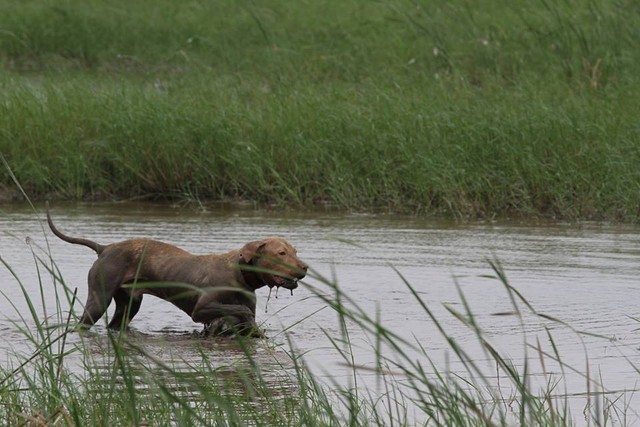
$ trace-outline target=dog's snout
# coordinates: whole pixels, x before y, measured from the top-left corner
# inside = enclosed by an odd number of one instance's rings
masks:
[[[307,271],[309,267],[306,263],[298,259],[297,259],[295,263],[295,271],[296,272],[292,273],[295,278],[299,280],[305,277],[307,273]]]

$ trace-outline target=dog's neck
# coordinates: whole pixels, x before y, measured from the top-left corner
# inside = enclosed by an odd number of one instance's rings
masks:
[[[251,260],[250,262],[240,262],[239,264],[241,273],[243,280],[247,286],[253,290],[258,289],[267,285],[261,277],[260,273],[256,271],[251,270],[242,268],[242,265],[255,266]]]
[[[243,279],[247,286],[253,290],[258,289],[267,285],[260,278],[258,272],[243,270],[241,271]]]

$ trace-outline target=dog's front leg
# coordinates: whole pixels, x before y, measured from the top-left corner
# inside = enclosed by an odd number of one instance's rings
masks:
[[[255,311],[245,305],[221,303],[208,297],[206,300],[199,301],[193,311],[191,316],[193,321],[205,324],[205,335],[231,335],[235,334],[244,335],[255,337],[263,337],[255,321]]]

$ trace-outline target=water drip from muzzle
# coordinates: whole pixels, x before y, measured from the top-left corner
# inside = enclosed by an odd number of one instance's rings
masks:
[[[270,300],[273,287],[271,287],[269,288],[269,292],[265,305],[265,313],[268,313],[268,304]],[[278,299],[278,293],[280,286],[276,286],[275,288],[276,288],[275,298]],[[290,289],[291,296],[293,296],[293,289]]]
[[[265,306],[265,313],[269,312],[268,311],[268,304],[271,297],[271,293],[273,288],[271,286],[269,289],[269,292]]]

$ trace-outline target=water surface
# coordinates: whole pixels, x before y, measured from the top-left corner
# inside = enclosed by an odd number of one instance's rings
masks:
[[[279,235],[293,243],[314,272],[304,283],[330,295],[331,291],[317,276],[333,279],[364,310],[407,339],[420,344],[439,368],[463,372],[436,326],[406,287],[406,279],[433,311],[443,328],[486,367],[488,377],[495,376],[495,367],[480,348],[475,335],[445,309],[464,311],[460,291],[492,343],[522,367],[526,342],[552,354],[549,331],[565,363],[602,378],[604,390],[612,400],[622,395],[632,399],[640,377],[632,364],[640,365],[638,321],[640,294],[640,228],[629,225],[505,222],[461,223],[406,217],[325,213],[212,209],[206,210],[143,203],[55,204],[53,214],[57,226],[67,234],[89,238],[103,244],[134,237],[148,237],[171,243],[197,254],[225,252],[262,237]],[[49,250],[68,287],[77,289],[81,303],[86,297],[86,275],[96,256],[90,249],[60,241],[45,228],[42,213],[38,217],[27,205],[0,205],[0,255],[35,300],[40,300],[38,273],[43,277],[46,314],[55,312],[55,289],[44,268],[37,269],[32,250],[41,257]],[[351,381],[350,371],[328,337],[340,337],[341,330],[337,315],[303,285],[291,295],[285,290],[270,295],[267,288],[258,290],[258,320],[275,346],[286,350],[285,332],[320,376],[330,376],[343,384]],[[151,350],[170,359],[200,357],[192,333],[201,327],[169,303],[147,295],[131,326]],[[0,284],[4,297],[0,299],[1,359],[29,348],[13,323],[29,322],[26,302],[18,283],[8,268],[1,268]],[[501,281],[495,280],[488,260],[498,260],[511,283],[538,312],[571,324],[573,329],[556,322],[529,315],[522,317],[503,315],[515,311],[512,301]],[[348,325],[356,365],[374,367],[373,343],[356,325]],[[579,415],[586,401],[579,396],[587,391],[585,377],[569,373],[558,394],[577,395],[574,413]],[[561,369],[550,361],[532,368],[532,379],[544,383]],[[228,346],[209,343],[211,354],[223,361],[235,355]],[[364,386],[374,374],[361,370]],[[578,334],[576,329],[601,336]]]

